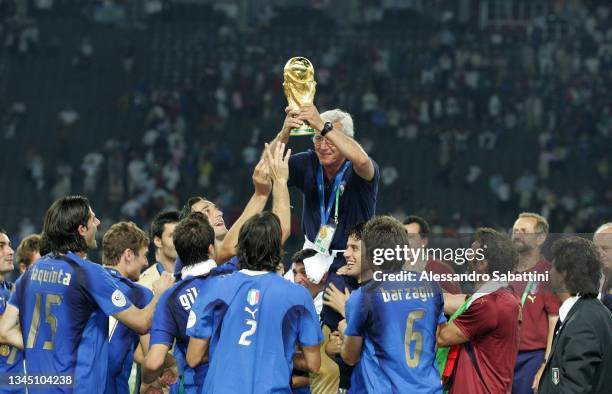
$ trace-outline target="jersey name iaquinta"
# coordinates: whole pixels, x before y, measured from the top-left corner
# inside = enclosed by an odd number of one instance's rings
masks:
[[[101,266],[69,252],[66,256],[49,254],[37,261],[16,283],[16,289],[10,300],[10,304],[18,308],[24,344],[25,367],[29,376],[46,375],[71,377],[63,379],[63,385],[45,385],[29,387],[29,393],[84,393],[91,394],[93,388],[105,387],[108,367],[108,317],[130,308],[132,304],[117,286],[108,272]]]

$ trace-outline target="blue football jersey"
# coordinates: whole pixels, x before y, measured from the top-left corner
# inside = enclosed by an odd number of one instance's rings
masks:
[[[435,360],[436,332],[438,325],[445,322],[442,292],[436,283],[417,280],[420,275],[416,274],[416,281],[381,282],[371,281],[353,292],[347,301],[346,308],[347,327],[344,336],[358,336],[363,338],[363,346],[360,360],[353,370],[350,393],[443,393]]]
[[[0,393],[14,394],[21,393],[25,393],[25,387],[15,387],[11,388],[9,384],[8,377],[11,376],[23,375],[23,355],[22,351],[15,347],[4,344],[0,344]],[[11,295],[11,291],[13,284],[9,282],[0,282],[0,315],[4,314]]]
[[[211,270],[210,273],[212,275],[227,274],[238,270],[239,260],[237,256],[233,256],[223,264],[219,265]],[[179,278],[182,268],[183,270],[184,265],[179,256],[177,256],[175,260],[174,270],[174,274],[175,278]]]
[[[167,345],[171,348],[176,338],[174,354],[183,380],[183,386],[186,394],[199,394],[201,390],[208,367],[208,363],[198,366],[195,370],[189,367],[186,362],[186,354],[189,338],[186,333],[187,320],[192,307],[199,294],[206,291],[207,285],[207,276],[190,276],[176,283],[161,296],[156,306],[150,336],[150,346],[157,344]]]
[[[128,382],[132,367],[134,351],[138,344],[140,336],[135,332],[111,316],[109,319],[109,361],[106,387],[104,392],[107,394],[120,394],[129,392],[129,386]],[[119,288],[131,302],[139,308],[145,308],[151,301],[153,297],[152,291],[143,286],[136,283],[125,277],[114,268],[106,267],[107,272],[110,274],[116,284]]]
[[[199,295],[189,317],[187,325],[187,335],[198,338],[210,338],[209,359],[209,368],[204,384],[203,393],[291,393],[290,382],[296,345],[309,346],[318,346],[322,339],[320,324],[310,295],[306,289],[288,281],[274,273],[243,270],[231,274],[210,277],[206,291]]]
[[[101,266],[71,253],[65,256],[47,255],[40,259],[18,280],[15,292],[11,295],[10,303],[19,309],[19,316],[24,343],[25,368],[29,375],[55,375],[70,376],[71,380],[64,380],[65,385],[59,386],[46,385],[29,387],[29,393],[84,393],[91,394],[92,389],[106,387],[108,356],[108,316],[121,312],[131,307],[131,303],[117,286],[107,271]]]

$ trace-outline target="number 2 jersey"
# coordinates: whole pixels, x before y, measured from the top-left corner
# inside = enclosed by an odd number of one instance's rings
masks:
[[[24,344],[24,354],[26,370],[29,375],[71,376],[70,384],[59,386],[44,385],[29,388],[29,393],[89,393],[106,386],[108,359],[108,317],[127,309],[132,305],[104,268],[72,253],[63,256],[48,254],[36,262],[16,283],[16,289],[10,300],[10,304],[18,308]]]
[[[445,322],[443,297],[439,286],[433,282],[415,280],[391,282],[370,281],[353,292],[347,301],[346,308],[347,327],[343,335],[363,337],[363,342],[360,360],[353,370],[350,393],[378,393],[382,394],[417,393],[443,393],[435,360],[436,331],[438,325]]]
[[[275,273],[242,270],[232,274],[208,278],[207,290],[200,293],[190,313],[187,325],[187,336],[205,339],[210,338],[209,359],[209,368],[204,382],[203,393],[245,394],[252,393],[291,393],[290,382],[296,345],[307,346],[318,346],[322,339],[320,324],[311,296],[306,289],[286,280]]]

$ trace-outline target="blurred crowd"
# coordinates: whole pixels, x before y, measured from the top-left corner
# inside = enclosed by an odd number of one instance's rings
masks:
[[[128,135],[95,135],[101,143],[66,162],[33,148],[23,155],[23,165],[35,191],[49,194],[44,203],[73,192],[96,196],[100,218],[129,219],[144,226],[159,209],[177,207],[184,198],[196,192],[212,197],[230,216],[242,206],[250,174],[264,143],[281,128],[286,102],[282,92],[282,67],[289,56],[304,55],[315,64],[317,87],[315,103],[321,110],[339,107],[354,115],[357,141],[381,164],[381,191],[377,210],[402,217],[408,212],[417,212],[428,218],[436,232],[471,231],[485,222],[508,228],[511,212],[530,209],[550,218],[554,231],[584,231],[592,228],[612,207],[609,152],[612,147],[610,92],[612,78],[612,17],[609,6],[588,2],[569,2],[552,13],[513,25],[461,23],[451,11],[408,28],[386,23],[387,14],[364,7],[363,24],[341,27],[321,13],[303,17],[301,35],[292,30],[294,10],[275,10],[250,29],[239,29],[233,19],[211,15],[201,24],[181,21],[179,16],[149,23],[145,41],[128,39],[115,48],[124,75],[92,74],[88,78],[127,78],[126,88],[116,92],[116,102],[107,103],[130,127]],[[17,31],[3,24],[4,55],[21,57],[38,46],[53,46],[43,28],[33,23]],[[2,124],[6,145],[18,134],[32,131],[20,125],[25,117],[34,117],[29,104],[8,92]],[[95,25],[70,53],[71,65],[81,73],[95,73],[98,39]],[[56,114],[60,136],[86,132],[81,126],[92,110],[71,102]],[[329,23],[335,33],[323,33]]]

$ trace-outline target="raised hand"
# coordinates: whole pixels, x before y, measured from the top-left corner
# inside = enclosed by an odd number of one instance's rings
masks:
[[[324,123],[316,107],[312,104],[305,104],[300,107],[298,118],[299,120],[308,122],[310,126],[317,130],[321,131],[323,129]]]
[[[252,175],[252,179],[255,189],[256,194],[261,195],[267,196],[270,192],[272,187],[272,182],[270,176],[270,170],[268,164],[265,159],[265,149],[259,162],[256,166]]]
[[[277,143],[271,150],[267,143],[265,154],[267,163],[270,169],[270,176],[273,182],[287,182],[289,175],[289,171],[288,164],[291,153],[291,149],[288,149],[284,155],[285,147],[285,143]]]
[[[328,345],[327,343],[326,350],[329,355],[330,354],[334,355],[339,354],[342,346],[343,340],[340,335],[339,331],[334,331],[330,333],[329,338]]]
[[[300,111],[291,108],[289,106],[285,108],[286,116],[280,133],[283,141],[285,137],[288,138],[291,130],[298,128],[303,125],[303,121],[298,118]]]
[[[174,280],[173,275],[167,272],[163,272],[158,280],[154,281],[152,286],[154,294],[160,294],[162,293],[169,288],[174,284]]]
[[[333,283],[330,283],[329,287],[326,288],[323,296],[324,300],[323,303],[328,306],[335,310],[339,313],[345,318],[345,308],[346,302],[350,295],[350,291],[346,288],[343,294]]]

